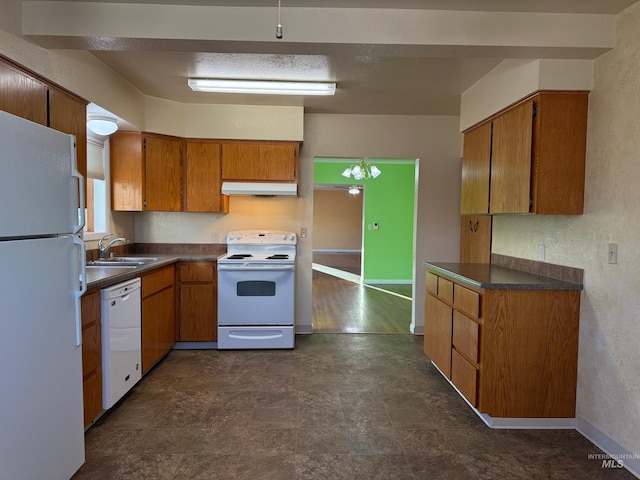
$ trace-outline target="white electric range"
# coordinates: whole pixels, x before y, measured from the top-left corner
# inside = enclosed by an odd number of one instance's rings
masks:
[[[218,277],[218,349],[282,349],[294,347],[295,257],[296,253],[297,237],[294,232],[276,231],[243,230],[231,232],[227,235],[227,253],[217,259]]]

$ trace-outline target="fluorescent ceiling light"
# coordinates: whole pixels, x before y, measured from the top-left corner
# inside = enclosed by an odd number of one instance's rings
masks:
[[[188,82],[189,87],[195,91],[226,93],[265,94],[296,95],[334,95],[336,86],[335,82],[280,81],[241,80],[227,79],[196,79],[190,78]]]

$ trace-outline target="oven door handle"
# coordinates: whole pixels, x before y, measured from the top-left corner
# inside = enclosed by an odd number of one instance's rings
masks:
[[[279,266],[275,265],[271,265],[263,267],[247,266],[238,266],[232,265],[218,264],[218,270],[237,271],[289,271],[289,270],[293,271],[295,267],[292,265],[281,265]]]

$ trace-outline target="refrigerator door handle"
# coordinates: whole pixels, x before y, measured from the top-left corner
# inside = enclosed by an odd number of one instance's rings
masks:
[[[77,217],[78,224],[74,226],[73,234],[76,234],[83,230],[85,223],[85,180],[82,174],[78,171],[77,166],[75,142],[75,137],[71,137],[73,157],[71,175],[78,179],[78,186],[77,190],[79,207]]]
[[[75,292],[74,297],[75,300],[76,342],[77,347],[82,345],[82,330],[81,307],[81,298],[87,290],[86,273],[86,247],[84,241],[77,236],[73,236],[73,243],[78,247],[79,251],[80,279],[80,289]]]

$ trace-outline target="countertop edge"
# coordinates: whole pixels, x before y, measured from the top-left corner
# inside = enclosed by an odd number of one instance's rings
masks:
[[[471,264],[436,262],[430,262],[424,261],[423,263],[426,268],[460,282],[476,288],[488,290],[567,290],[582,291],[584,288],[582,284],[574,283],[512,269],[505,267],[486,264]],[[514,281],[493,281],[484,279],[480,280],[471,276],[468,271],[466,275],[454,270],[470,270],[472,275],[475,266],[476,270],[482,268],[481,265],[486,269],[485,274],[491,276],[494,272],[498,273],[503,277],[514,276]]]

